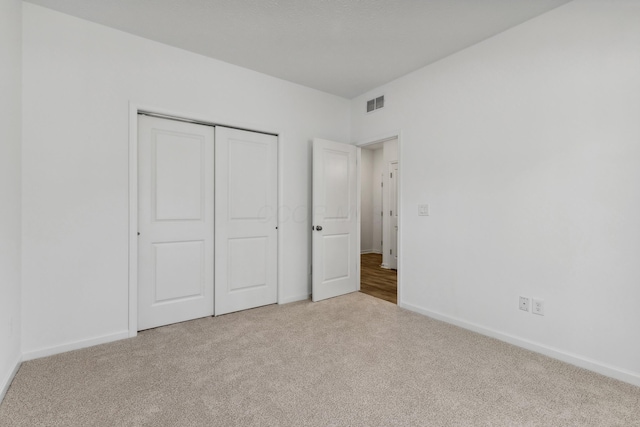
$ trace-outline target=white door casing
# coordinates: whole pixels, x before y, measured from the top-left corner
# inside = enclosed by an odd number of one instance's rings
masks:
[[[215,188],[216,196],[215,219],[216,232],[215,239],[215,316],[277,302],[277,136],[216,126],[215,173]]]
[[[390,165],[390,177],[389,181],[390,205],[390,257],[389,268],[393,269],[397,269],[398,263],[398,186],[398,162],[392,162]]]
[[[357,148],[352,145],[319,139],[313,139],[312,234],[312,301],[317,301],[357,291],[359,284],[359,251],[357,209],[358,205],[357,190]]]
[[[138,331],[200,317],[213,315],[213,280],[214,224],[213,220],[214,198],[213,188],[214,136],[213,127],[151,117],[140,115],[138,121]]]

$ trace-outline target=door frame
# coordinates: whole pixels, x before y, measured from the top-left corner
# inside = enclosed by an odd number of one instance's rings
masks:
[[[399,199],[398,197],[399,189],[398,185],[399,181],[399,174],[397,174],[395,179],[396,189],[395,187],[396,205],[396,209],[391,211],[399,218]],[[387,174],[391,174],[395,165],[399,168],[399,159],[392,161],[388,162],[388,169]],[[389,221],[389,234],[388,238],[389,242],[389,246],[391,246],[392,236],[394,231],[392,225],[392,219],[393,215],[391,215]],[[392,259],[393,256],[398,257],[398,236],[396,236],[396,253],[390,253]],[[390,184],[388,189],[389,195],[389,203],[391,203],[391,197],[392,187]],[[397,260],[396,262],[395,268],[397,272],[399,270]],[[388,264],[389,268],[391,268],[391,260]],[[392,178],[389,178],[390,183]],[[399,224],[398,227],[399,230]]]
[[[402,282],[404,268],[403,267],[402,256],[403,252],[402,247],[402,206],[401,208],[403,174],[399,172],[397,184],[398,222],[399,231],[397,241],[398,258],[397,263],[397,306],[404,307],[402,296]],[[397,144],[398,164],[400,169],[402,162],[402,146],[401,129],[381,134],[375,137],[367,138],[355,144],[359,149],[365,148],[368,146],[387,141],[397,139]],[[361,165],[359,154],[358,173],[358,212],[361,212],[361,174],[360,169]]]
[[[282,204],[282,199],[284,186],[282,168],[283,163],[282,142],[285,134],[275,129],[252,123],[241,123],[227,124],[214,118],[188,112],[180,112],[160,107],[129,102],[129,120],[128,187],[129,191],[128,206],[129,213],[128,232],[128,337],[137,337],[138,329],[138,240],[137,235],[138,213],[138,114],[145,112],[185,121],[192,121],[213,126],[221,126],[275,135],[277,139],[277,216],[277,304],[284,304],[283,287],[283,269],[282,226],[279,209]]]

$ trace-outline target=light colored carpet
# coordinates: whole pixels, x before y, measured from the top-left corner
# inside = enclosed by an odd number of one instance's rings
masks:
[[[0,408],[0,426],[457,426],[640,426],[640,389],[402,309],[390,303],[357,293],[317,303],[304,302],[265,307],[215,318],[206,318],[139,333],[139,337],[23,363]]]

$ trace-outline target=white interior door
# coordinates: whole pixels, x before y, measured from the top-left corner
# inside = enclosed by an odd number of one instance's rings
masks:
[[[212,127],[139,115],[138,154],[138,190],[139,194],[138,213],[139,250],[138,279],[138,326],[140,330],[212,315],[213,311],[214,194],[213,189],[214,141],[214,131]]]
[[[313,142],[312,247],[312,300],[317,301],[356,291],[359,285],[359,259],[360,245],[357,232],[358,227],[357,214],[357,147],[350,145],[315,138]]]
[[[216,127],[216,153],[215,176],[216,205],[215,216],[216,231],[215,278],[215,314],[219,315],[269,304],[277,303],[277,136],[220,127]]]
[[[398,162],[394,162],[390,164],[390,181],[389,179],[390,187],[390,257],[389,268],[393,269],[397,269],[398,249],[398,180]]]

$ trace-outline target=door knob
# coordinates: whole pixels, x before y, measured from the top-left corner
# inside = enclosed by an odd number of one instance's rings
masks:
[[[321,231],[323,229],[322,226],[318,225],[320,226],[316,226],[316,230],[319,231]]]

